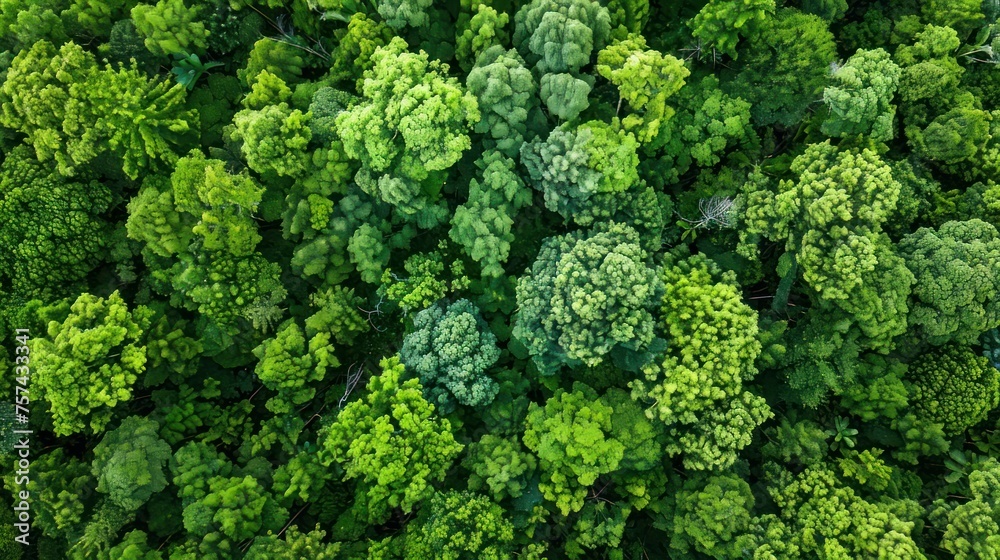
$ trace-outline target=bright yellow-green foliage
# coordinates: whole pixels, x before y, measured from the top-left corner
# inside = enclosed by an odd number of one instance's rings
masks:
[[[978,219],[966,221],[952,221],[944,223],[936,230],[922,228],[901,240],[900,247],[907,266],[915,277],[909,321],[931,344],[942,344],[950,340],[969,345],[976,341],[981,333],[1000,325],[1000,270],[995,266],[1000,260],[1000,236],[994,226]]]
[[[415,54],[408,52],[405,41],[395,37],[387,46],[378,48],[372,56],[373,68],[365,72],[362,102],[337,117],[337,128],[348,156],[361,161],[379,183],[377,195],[385,201],[400,207],[409,214],[415,213],[434,200],[431,196],[410,195],[401,199],[394,198],[393,192],[400,188],[391,186],[392,179],[408,185],[426,184],[427,190],[439,188],[441,180],[435,175],[454,164],[471,145],[467,131],[481,118],[475,97],[464,90],[456,79],[447,77],[448,66],[436,61],[429,61],[426,53]]]
[[[450,422],[436,414],[435,407],[424,399],[419,381],[414,378],[403,381],[404,367],[397,356],[381,360],[382,373],[371,377],[364,397],[347,405],[320,434],[325,466],[335,462],[342,466],[347,479],[356,479],[355,507],[360,508],[358,513],[372,523],[380,523],[388,519],[392,511],[398,508],[407,513],[434,493],[430,483],[441,480],[463,446],[455,441]]]
[[[452,413],[458,404],[478,408],[489,406],[500,388],[486,372],[499,359],[500,351],[496,344],[496,338],[474,305],[466,299],[460,299],[446,306],[439,304],[420,311],[413,319],[413,331],[406,335],[400,350],[400,359],[410,373],[418,376],[428,401],[444,414]]]
[[[159,426],[155,421],[136,416],[130,416],[116,429],[107,433],[95,448],[92,472],[98,481],[97,490],[107,495],[112,502],[129,511],[136,511],[155,493],[165,488],[167,484],[164,468],[171,455],[170,446],[158,437]]]
[[[179,161],[168,185],[163,180],[151,180],[129,204],[130,216],[126,225],[129,237],[145,243],[146,260],[157,265],[152,275],[164,284],[160,289],[178,305],[198,311],[210,319],[222,330],[231,335],[242,330],[241,322],[247,322],[256,330],[265,331],[274,325],[283,313],[278,306],[285,297],[285,291],[279,280],[280,267],[255,251],[260,238],[253,214],[264,191],[246,174],[230,175],[222,161],[206,158],[199,152],[193,152]],[[169,264],[165,265],[156,257],[167,257]]]
[[[12,62],[0,90],[2,109],[0,124],[11,129],[24,131],[28,143],[33,146],[40,161],[56,160],[60,173],[70,174],[77,163],[88,160],[88,154],[78,155],[93,147],[80,145],[83,130],[78,127],[63,128],[63,122],[69,120],[82,109],[74,95],[76,89],[84,86],[97,67],[93,56],[71,41],[57,48],[47,41],[39,41],[28,49],[20,51]]]
[[[748,201],[747,215],[755,227],[763,226],[764,233],[775,240],[786,240],[786,250],[795,252],[797,261],[803,270],[803,278],[826,299],[847,299],[851,291],[862,282],[860,275],[847,266],[860,271],[874,269],[873,255],[876,236],[898,200],[900,184],[892,178],[891,168],[871,149],[855,150],[840,150],[828,141],[809,146],[804,154],[795,159],[790,169],[797,179],[780,182],[777,195],[762,191]]]
[[[314,560],[335,560],[339,558],[340,544],[336,543],[325,542],[326,531],[320,530],[319,526],[306,533],[302,532],[294,524],[285,531],[283,536],[270,532],[265,536],[256,537],[243,560],[279,560],[300,558]]]
[[[692,30],[692,35],[701,42],[701,50],[713,49],[721,54],[737,57],[737,52],[735,48],[739,41],[740,35],[746,36],[752,34],[760,23],[773,15],[775,8],[775,0],[711,0],[687,23]]]
[[[947,513],[947,525],[941,538],[941,547],[953,554],[956,560],[970,560],[984,558],[994,558],[1000,550],[1000,463],[994,458],[989,458],[968,475],[971,499],[959,504]]]
[[[669,437],[665,450],[670,456],[683,455],[682,460],[684,467],[691,470],[719,470],[731,467],[739,457],[739,452],[751,444],[755,430],[774,415],[765,399],[748,391],[744,391],[728,402],[709,409],[701,414],[697,422],[690,425],[676,424],[668,428],[667,432]]]
[[[798,178],[780,181],[777,195],[765,189],[753,192],[748,196],[746,216],[750,230],[762,233],[773,240],[785,242],[785,250],[794,254],[803,278],[822,300],[838,306],[857,322],[873,341],[873,346],[887,346],[892,338],[905,330],[905,299],[913,279],[890,247],[881,227],[895,209],[901,186],[893,177],[891,168],[870,148],[841,150],[827,141],[809,146],[804,153],[793,161],[790,170]]]
[[[977,354],[970,349],[956,344],[949,344],[920,357],[910,366],[906,376],[911,385],[910,404],[920,417],[944,425],[944,430],[948,435],[958,434],[985,419],[987,414],[1000,404],[1000,372],[990,364],[986,357]]]
[[[906,511],[903,506],[894,504],[892,500],[877,502],[866,501],[851,488],[838,479],[833,470],[824,465],[809,466],[797,476],[785,471],[769,490],[772,498],[781,511],[780,517],[793,529],[791,541],[803,551],[824,558],[875,558],[920,560],[926,558],[913,540],[914,522],[897,516],[896,512]]]
[[[203,53],[207,45],[208,31],[203,24],[200,6],[187,7],[183,0],[159,0],[155,5],[139,4],[132,8],[131,15],[139,34],[144,38],[146,47],[153,54],[166,56],[176,53]]]
[[[670,55],[664,55],[657,51],[648,49],[644,38],[640,35],[630,35],[627,39],[615,42],[598,53],[596,71],[617,86],[621,99],[626,100],[633,112],[622,119],[623,129],[634,133],[639,142],[647,144],[657,137],[661,130],[674,115],[674,109],[667,101],[681,89],[690,73],[681,61]]]
[[[32,339],[33,387],[37,388],[39,396],[47,402],[56,434],[67,435],[83,432],[100,433],[112,418],[112,409],[120,403],[131,400],[133,385],[146,366],[146,349],[141,340],[153,312],[141,305],[130,312],[118,292],[114,292],[106,299],[82,293],[72,305],[64,320],[48,322],[47,336]]]
[[[655,273],[646,263],[647,254],[639,245],[638,235],[631,227],[613,223],[587,232],[575,232],[546,239],[530,272],[519,280],[517,288],[519,311],[516,316],[513,333],[528,349],[536,366],[543,375],[553,375],[564,365],[596,366],[618,353],[622,357],[644,353],[654,338],[653,318],[650,312],[659,286]]]
[[[487,433],[479,441],[469,444],[463,466],[471,472],[469,479],[469,490],[482,491],[488,489],[490,494],[499,500],[509,496],[516,499],[526,491],[531,477],[535,472],[537,462],[534,456],[524,450],[519,441],[509,438],[503,438]]]
[[[95,117],[95,124],[82,138],[82,142],[105,148],[121,160],[124,173],[134,181],[144,172],[175,164],[177,157],[177,148],[185,146],[191,139],[192,123],[197,122],[197,112],[185,108],[186,90],[181,84],[149,79],[147,75],[134,68],[107,68],[97,73],[88,85],[84,102]]]
[[[546,499],[553,502],[564,516],[581,509],[590,487],[599,476],[615,471],[623,457],[624,447],[612,434],[612,409],[598,400],[595,392],[588,386],[576,383],[572,392],[558,390],[542,407],[532,402],[529,409],[523,440],[524,444],[537,455],[541,480],[539,488]]]
[[[436,493],[422,511],[422,515],[409,525],[406,537],[406,558],[416,560],[462,560],[468,558],[487,560],[507,560],[512,558],[511,551],[514,538],[514,526],[505,518],[503,509],[487,497],[469,492],[452,491],[445,493]]]
[[[253,537],[260,530],[279,530],[282,525],[280,521],[287,513],[278,506],[264,487],[251,475],[230,477],[218,476],[209,479],[207,491],[203,496],[185,506],[183,514],[184,527],[191,535],[219,538],[216,533],[229,540],[236,542]]]
[[[376,21],[366,16],[365,12],[358,12],[351,15],[346,28],[342,31],[332,57],[332,64],[330,68],[330,76],[334,81],[355,80],[361,82],[363,73],[371,68],[372,64],[371,57],[378,48],[387,45],[392,37],[391,29],[382,21]]]
[[[669,424],[696,424],[702,412],[718,407],[741,394],[743,382],[751,379],[758,373],[753,363],[762,349],[757,337],[757,313],[743,302],[733,273],[723,274],[716,264],[700,253],[686,259],[666,262],[660,274],[665,290],[661,299],[661,311],[669,348],[661,360],[657,360],[644,368],[644,377],[631,382],[632,397],[642,402],[652,402],[646,414]]]
[[[669,259],[659,275],[665,289],[661,301],[661,312],[666,324],[667,350],[662,356],[643,368],[644,376],[631,382],[632,397],[647,405],[646,416],[668,424],[671,441],[667,448],[671,455],[684,454],[684,464],[691,469],[725,468],[736,460],[736,452],[750,444],[752,431],[772,415],[764,400],[744,390],[742,382],[751,380],[757,373],[754,362],[762,349],[757,337],[757,314],[743,302],[732,273],[723,273],[716,264],[702,254],[681,260]]]
[[[142,171],[176,161],[175,149],[185,143],[191,122],[197,118],[196,112],[185,108],[185,88],[179,84],[151,79],[134,68],[98,68],[93,56],[71,41],[58,49],[46,41],[39,41],[27,50],[21,51],[12,63],[0,92],[0,124],[24,132],[42,162],[54,159],[61,175],[73,175],[77,167],[89,162],[104,152],[110,152],[120,159],[124,173],[134,180]]]
[[[309,154],[306,149],[312,134],[308,124],[311,114],[290,109],[287,103],[267,105],[259,110],[242,110],[234,116],[233,140],[242,142],[242,152],[250,168],[264,176],[300,177],[311,167]]]
[[[865,134],[878,141],[888,141],[894,137],[895,107],[892,102],[902,72],[884,49],[865,50],[861,49],[831,75],[834,84],[825,89],[823,95],[824,102],[829,106],[830,114],[822,126],[822,131],[830,136],[837,137]]]
[[[259,359],[255,371],[263,384],[278,393],[267,402],[267,408],[276,414],[289,413],[293,408],[309,401],[315,396],[315,389],[308,383],[322,380],[325,376],[328,368],[337,367],[340,363],[333,354],[333,349],[328,332],[321,332],[307,339],[303,330],[296,322],[287,322],[278,329],[276,336],[264,342],[253,351]]]
[[[495,46],[501,46],[509,43],[509,34],[505,28],[509,20],[509,15],[504,12],[498,13],[493,7],[481,2],[477,7],[477,12],[470,18],[468,26],[456,36],[456,56],[464,68],[471,68],[474,64],[479,65],[478,59],[481,54]],[[516,104],[515,107],[522,108],[524,104]]]

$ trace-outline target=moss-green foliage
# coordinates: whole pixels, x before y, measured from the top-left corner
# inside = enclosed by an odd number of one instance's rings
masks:
[[[740,48],[738,70],[727,84],[726,91],[731,95],[740,97],[750,102],[754,124],[761,126],[779,125],[790,128],[804,118],[806,112],[828,84],[828,68],[836,56],[836,47],[826,22],[817,16],[786,7],[774,15],[763,19],[757,31]]]
[[[406,537],[406,558],[454,560],[471,557],[487,560],[503,560],[512,558],[511,552],[514,535],[513,526],[504,516],[503,509],[487,497],[467,492],[450,492],[443,494],[437,494],[430,499],[427,507],[409,528]]]
[[[19,146],[8,154],[0,168],[0,276],[4,292],[28,299],[36,297],[46,298],[66,296],[105,258],[109,225],[104,218],[113,201],[113,195],[106,186],[97,182],[85,183],[65,181],[49,167],[36,161],[28,146]]]
[[[951,434],[959,433],[983,420],[989,412],[1000,404],[1000,371],[993,367],[984,356],[977,355],[970,349],[951,344],[919,357],[910,367],[906,376],[911,385],[911,405],[917,414],[926,419],[943,425],[946,433]]]
[[[823,95],[824,102],[829,106],[830,115],[822,125],[823,132],[834,137],[843,137],[865,133],[875,140],[888,141],[894,136],[895,107],[892,102],[902,72],[884,49],[869,50],[860,50],[832,74],[834,84],[825,89]]]
[[[477,59],[467,78],[468,91],[476,96],[482,117],[475,125],[474,131],[485,135],[484,144],[510,157],[517,156],[519,146],[530,136],[529,125],[539,118],[537,94],[538,86],[530,71],[526,68],[523,60],[514,49],[506,51],[499,45],[493,45],[484,51]]]
[[[461,299],[447,305],[439,304],[420,311],[413,319],[414,330],[405,336],[399,357],[408,370],[418,376],[428,401],[445,414],[454,411],[456,403],[477,408],[489,405],[500,389],[497,384],[486,372],[500,356],[495,337],[475,306],[469,300]]]
[[[619,355],[622,360],[645,353],[654,338],[653,321],[650,310],[659,286],[654,271],[646,264],[646,253],[638,244],[638,235],[630,227],[612,223],[607,227],[550,238],[544,242],[530,273],[518,282],[517,297],[519,307],[513,333],[528,349],[536,366],[543,375],[553,375],[564,365],[596,365]],[[601,271],[593,275],[583,272],[593,269]]]
[[[171,456],[169,445],[157,436],[158,424],[154,421],[139,417],[132,416],[125,419],[119,427],[107,433],[95,449],[92,471],[98,482],[97,491],[108,495],[108,499],[126,510],[135,511],[155,493],[166,487],[167,481],[164,471],[165,464]]]
[[[963,222],[953,221],[942,224],[936,231],[924,227],[905,237],[900,246],[907,265],[915,277],[909,321],[931,344],[942,344],[950,340],[966,344],[974,342],[980,334],[1000,324],[1000,275],[993,265],[1000,257],[1000,238],[994,225],[976,219]]]

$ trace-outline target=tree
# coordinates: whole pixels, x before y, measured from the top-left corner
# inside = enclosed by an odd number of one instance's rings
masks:
[[[752,35],[759,26],[773,16],[775,8],[775,0],[711,0],[704,5],[695,17],[688,21],[688,25],[692,30],[692,34],[700,43],[700,48],[704,51],[710,48],[714,51],[737,58],[738,54],[735,48],[741,36]]]
[[[816,16],[786,8],[778,11],[774,17],[764,19],[740,50],[744,53],[739,70],[727,84],[726,93],[743,98],[751,104],[751,112],[756,126],[778,125],[784,127],[793,127],[799,122],[827,84],[829,66],[836,56],[836,45],[825,21]]]
[[[268,409],[277,414],[292,412],[293,408],[308,402],[314,398],[316,388],[309,383],[322,381],[328,369],[341,365],[333,354],[334,350],[328,332],[320,332],[308,338],[301,327],[292,320],[279,327],[275,337],[267,340],[255,349],[254,353],[259,359],[255,371],[263,384],[277,393],[266,405]]]
[[[414,330],[405,336],[399,357],[407,369],[418,376],[426,398],[444,414],[450,414],[456,407],[456,403],[477,408],[489,405],[499,390],[497,383],[486,373],[501,355],[495,337],[475,306],[467,299],[460,299],[448,305],[440,303],[417,313],[413,321]]]
[[[491,6],[485,3],[478,3],[475,14],[470,17],[466,28],[459,24],[459,30],[456,36],[456,56],[463,68],[468,71],[473,65],[480,66],[479,58],[487,51],[496,46],[508,45],[509,35],[505,28],[509,20],[509,15],[505,12],[499,12]],[[485,108],[489,106],[480,100],[480,106]],[[520,103],[517,108],[524,107]]]
[[[619,88],[620,100],[626,100],[634,113],[622,118],[622,129],[634,133],[640,143],[647,144],[655,139],[674,114],[674,108],[667,105],[668,99],[680,91],[690,73],[681,61],[670,55],[665,55],[647,48],[645,39],[640,35],[630,35],[627,39],[615,42],[598,53],[596,71]]]
[[[658,169],[662,169],[664,176],[659,178],[666,183],[675,183],[694,165],[703,168],[711,168],[719,164],[729,151],[742,148],[755,149],[760,143],[751,125],[750,104],[740,98],[729,96],[720,89],[718,79],[713,76],[707,76],[698,82],[689,84],[681,90],[673,100],[678,107],[675,116],[660,126],[659,134],[647,144],[647,153],[653,149],[661,153]]]
[[[539,488],[546,499],[553,502],[564,516],[582,509],[589,488],[601,476],[614,471],[622,460],[624,447],[612,434],[612,409],[601,402],[591,387],[575,382],[572,393],[559,389],[542,407],[534,403],[530,405],[523,437],[524,444],[537,455],[541,478]]]
[[[730,473],[716,475],[701,475],[687,479],[675,495],[676,511],[673,521],[673,535],[670,542],[671,548],[683,554],[690,554],[691,549],[716,558],[735,558],[739,556],[736,537],[748,531],[751,525],[751,514],[755,501],[749,485],[742,479]]]
[[[404,368],[397,357],[381,360],[382,374],[371,378],[367,386],[368,394],[361,400],[353,401],[341,410],[336,420],[321,431],[322,463],[327,466],[335,462],[344,467],[345,479],[358,479],[354,505],[358,517],[374,524],[384,522],[396,507],[408,512],[433,494],[432,482],[443,478],[446,471],[463,447],[453,437],[451,423],[435,414],[435,407],[424,399],[419,382],[416,378],[403,381]]]
[[[287,514],[252,475],[227,477],[218,475],[207,480],[207,490],[203,496],[196,498],[184,507],[183,517],[184,527],[190,535],[206,537],[210,540],[223,538],[233,543],[253,537],[261,530],[279,531]]]
[[[466,253],[481,264],[483,276],[498,277],[504,274],[503,265],[509,257],[511,243],[515,240],[511,229],[518,211],[532,202],[532,195],[516,172],[515,162],[497,151],[489,151],[475,163],[481,171],[481,180],[474,178],[470,180],[468,201],[456,208],[449,236],[455,242],[461,244]]]
[[[834,84],[824,89],[823,98],[831,112],[822,125],[822,131],[830,136],[841,137],[864,134],[876,141],[889,141],[894,135],[895,107],[892,103],[902,71],[891,59],[889,54],[883,49],[866,50],[860,49],[831,75]]]
[[[971,560],[975,558],[994,558],[1000,551],[1000,502],[997,495],[1000,488],[1000,465],[994,457],[985,461],[968,475],[971,499],[960,504],[946,512],[946,526],[941,539],[941,544],[944,549],[953,554],[956,560]]]
[[[106,185],[95,181],[87,183],[67,182],[35,159],[27,146],[19,146],[7,154],[0,168],[0,285],[11,295],[28,299],[59,297],[71,293],[107,255],[111,227],[104,217],[113,204],[113,195]]]
[[[520,55],[514,50],[505,50],[501,45],[493,45],[479,55],[468,75],[466,83],[469,92],[476,97],[482,114],[481,120],[475,124],[474,132],[483,135],[485,148],[493,148],[509,157],[516,156],[522,144],[533,134],[528,127],[540,117],[537,99],[538,86]]]
[[[69,308],[62,321],[55,320],[48,322],[47,337],[32,338],[33,384],[42,398],[47,402],[56,435],[69,435],[81,432],[100,433],[112,418],[112,409],[121,402],[131,400],[133,385],[146,366],[146,348],[141,342],[143,333],[148,327],[152,312],[142,305],[130,311],[117,290],[106,299],[82,293]]]
[[[336,560],[341,547],[339,543],[323,542],[326,532],[317,528],[305,533],[301,532],[296,525],[292,525],[285,531],[283,540],[280,534],[276,535],[270,532],[265,536],[257,536],[244,557],[245,560],[291,560],[303,558],[309,558],[315,560]]]
[[[55,160],[60,174],[71,177],[77,169],[105,152],[111,152],[122,161],[123,171],[134,180],[141,171],[156,167],[158,162],[173,163],[177,158],[175,151],[189,140],[190,124],[198,115],[185,107],[185,88],[179,84],[153,80],[133,67],[108,67],[99,69],[92,55],[70,41],[58,49],[46,41],[40,41],[16,56],[0,91],[0,124],[24,132],[40,161]]]
[[[505,517],[503,509],[487,497],[469,492],[450,491],[446,493],[435,493],[419,517],[408,525],[406,537],[406,557],[421,560],[427,559],[456,560],[473,557],[488,560],[503,560],[512,558],[511,552],[514,539],[514,527]]]
[[[653,319],[649,310],[660,287],[654,272],[646,263],[646,253],[638,244],[638,236],[632,227],[611,223],[595,227],[589,232],[574,232],[546,239],[530,272],[519,280],[517,288],[518,312],[515,316],[513,335],[528,348],[535,365],[542,375],[554,375],[562,365],[598,365],[610,357],[627,362],[633,357],[641,358],[654,341]]]
[[[661,314],[668,337],[668,349],[661,361],[655,361],[644,368],[644,377],[631,381],[632,397],[642,402],[651,403],[646,413],[668,424],[696,424],[701,415],[739,396],[743,390],[743,382],[751,380],[757,373],[754,362],[762,349],[757,337],[757,314],[744,303],[733,273],[725,273],[702,253],[685,259],[669,258],[659,274],[665,289],[661,298]]]
[[[298,178],[305,174],[311,167],[309,154],[306,149],[313,134],[309,127],[310,113],[304,113],[298,109],[292,110],[287,103],[282,101],[264,105],[259,109],[248,108],[237,113],[233,118],[234,127],[231,136],[234,141],[242,142],[241,149],[249,167],[262,175],[266,179],[274,176]],[[254,85],[254,93],[258,93],[258,85],[270,78],[281,80],[265,70],[260,73]],[[244,103],[253,104],[253,98],[248,96]]]
[[[37,158],[43,162],[55,159],[60,174],[70,175],[76,164],[87,159],[89,154],[77,154],[93,147],[81,145],[82,130],[74,127],[64,131],[63,124],[77,108],[74,104],[71,89],[82,86],[96,70],[96,63],[92,55],[73,42],[66,43],[58,49],[47,41],[39,41],[14,57],[0,90],[0,124],[11,129],[23,131],[29,144],[34,147]]]
[[[376,4],[378,12],[382,17],[386,24],[394,29],[399,30],[407,26],[416,27],[424,27],[430,23],[429,10],[432,4],[432,0],[378,0]]]
[[[528,491],[531,478],[536,473],[537,462],[534,456],[525,450],[517,438],[504,438],[491,434],[485,434],[479,441],[469,444],[462,465],[471,472],[469,479],[469,489],[475,491],[489,490],[489,494],[499,501],[507,497],[518,498]]]
[[[1000,324],[1000,274],[992,265],[1000,256],[1000,235],[992,224],[975,219],[962,222],[952,221],[942,224],[937,230],[922,228],[904,237],[900,244],[902,255],[916,280],[911,298],[909,323],[918,329],[924,339],[933,344],[943,344],[950,340],[963,344],[975,343],[980,334]]]
[[[542,97],[549,111],[566,120],[573,120],[588,106],[587,95],[593,85],[593,78],[582,76],[581,69],[590,63],[593,52],[601,50],[607,43],[610,37],[610,16],[607,9],[594,0],[534,0],[521,6],[516,14],[513,43],[532,69],[542,88]]]
[[[960,433],[985,419],[987,414],[1000,404],[1000,371],[993,367],[984,356],[978,355],[968,348],[952,343],[923,355],[910,365],[906,378],[910,384],[911,395],[910,404],[914,412],[923,419],[943,425],[945,433],[952,435]]]
[[[913,279],[882,232],[882,226],[895,209],[901,186],[893,177],[891,168],[870,148],[841,150],[826,142],[811,145],[791,163],[791,172],[797,175],[797,180],[781,181],[777,196],[763,189],[748,195],[746,215],[749,227],[775,240],[785,240],[786,251],[792,252],[803,280],[813,288],[818,297],[846,313],[871,340],[871,348],[891,345],[891,339],[905,330],[906,299]]]
[[[808,467],[800,474],[782,473],[781,478],[768,487],[768,491],[781,512],[780,517],[792,531],[790,540],[803,552],[834,557],[847,557],[926,558],[913,540],[914,522],[896,515],[906,509],[890,500],[868,502],[840,480],[829,466],[821,464]]]
[[[372,56],[373,68],[366,72],[362,90],[363,101],[337,116],[336,125],[348,157],[361,161],[363,170],[371,175],[370,180],[358,182],[371,195],[393,205],[406,215],[413,215],[436,202],[436,194],[444,180],[441,173],[455,163],[472,144],[466,132],[481,118],[474,95],[463,90],[456,79],[447,77],[448,66],[436,61],[430,61],[426,53],[414,54],[407,51],[406,42],[395,37],[387,46],[378,48]]]
[[[521,146],[521,160],[536,188],[544,194],[545,204],[549,210],[557,212],[567,221],[572,220],[581,225],[590,225],[602,207],[614,199],[616,194],[626,191],[638,183],[637,164],[638,166],[637,143],[632,135],[599,121],[591,121],[575,126],[565,124],[552,131],[546,140],[537,139]]]
[[[176,53],[189,52],[203,54],[207,46],[208,31],[200,20],[201,5],[187,7],[182,0],[159,0],[155,5],[139,4],[132,8],[131,15],[137,30],[144,39],[146,48],[154,54],[164,56]]]
[[[164,489],[168,483],[163,468],[171,456],[170,446],[158,437],[159,425],[155,421],[136,416],[130,416],[124,420],[118,428],[107,433],[95,448],[92,472],[98,481],[97,490],[106,494],[113,503],[129,511],[136,511],[154,494]]]

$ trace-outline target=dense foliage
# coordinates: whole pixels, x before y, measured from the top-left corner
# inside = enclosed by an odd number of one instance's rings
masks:
[[[989,0],[0,0],[0,458],[7,503],[31,502],[28,546],[18,540],[17,510],[0,510],[0,560],[631,559],[1000,559],[1000,2]],[[30,477],[18,476],[22,432],[30,429]]]

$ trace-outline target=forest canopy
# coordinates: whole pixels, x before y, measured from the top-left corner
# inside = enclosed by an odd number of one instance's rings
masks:
[[[313,560],[984,559],[1000,556],[1000,1],[975,0],[0,0],[0,395],[0,462],[6,507],[0,509],[0,560]]]

